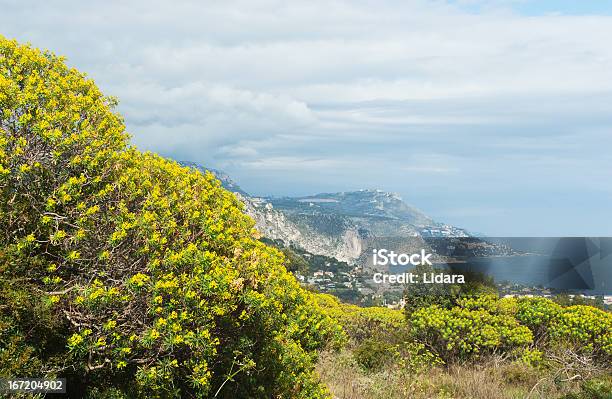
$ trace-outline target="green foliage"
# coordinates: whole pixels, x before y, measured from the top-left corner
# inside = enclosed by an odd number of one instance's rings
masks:
[[[538,381],[536,370],[524,362],[520,361],[516,362],[516,361],[505,365],[500,370],[501,377],[505,383],[511,384],[513,386],[527,385],[531,387]]]
[[[338,325],[320,311],[312,298],[285,269],[282,253],[259,242],[251,220],[241,212],[242,204],[210,174],[203,175],[151,154],[131,149],[120,117],[112,111],[115,101],[102,95],[92,81],[76,70],[67,68],[61,58],[0,38],[0,227],[0,300],[0,359],[9,359],[13,369],[0,368],[4,374],[45,376],[60,372],[70,377],[73,388],[97,393],[112,385],[119,389],[111,396],[174,397],[186,396],[249,397],[321,397],[326,395],[313,370],[314,351],[340,333]]]
[[[414,312],[420,309],[435,305],[445,308],[453,307],[455,298],[459,295],[460,289],[459,285],[449,284],[426,284],[422,282],[412,284],[405,290],[404,297],[406,303],[404,309],[408,317]],[[420,265],[414,268],[413,273],[420,275],[437,271],[432,266]]]
[[[19,278],[1,278],[0,283],[0,376],[28,376],[37,375],[44,364],[60,364],[62,359],[57,354],[63,350],[62,332],[67,328],[54,314],[52,304],[48,301],[42,301],[31,293],[34,286]],[[4,269],[6,265],[1,251],[0,254],[0,275],[4,276],[8,271]],[[30,336],[36,337],[35,341],[28,339],[28,335],[23,334],[22,331],[28,331]]]
[[[586,306],[573,306],[565,308],[545,298],[499,298],[495,295],[484,294],[473,296],[459,295],[453,299],[454,305],[448,308],[437,305],[427,306],[410,313],[406,323],[396,322],[395,316],[400,312],[382,308],[374,309],[351,307],[327,295],[317,295],[317,301],[333,317],[339,320],[351,337],[350,344],[338,353],[326,352],[318,368],[334,395],[341,397],[349,392],[360,397],[459,397],[463,398],[520,397],[561,397],[581,399],[609,397],[610,385],[608,380],[599,376],[610,371],[610,362],[603,352],[604,344],[609,337],[608,313]],[[539,334],[539,341],[534,341],[535,333]],[[378,317],[370,318],[375,313]]]
[[[385,335],[406,327],[406,322],[401,310],[390,309],[381,307],[361,307],[354,305],[340,302],[337,297],[327,294],[316,294],[316,300],[319,305],[329,316],[338,321],[350,338],[360,340],[373,337],[375,335],[380,334]]]
[[[313,273],[319,270],[329,271],[336,274],[340,272],[349,272],[352,267],[345,262],[340,261],[335,258],[323,255],[314,254],[295,246],[286,246],[282,240],[272,240],[264,237],[260,240],[269,245],[279,249],[283,252],[288,261],[287,269],[291,271],[297,271],[304,275]]]
[[[353,348],[352,356],[356,364],[363,370],[367,372],[380,372],[387,368],[399,368],[409,373],[418,373],[444,363],[441,359],[426,348],[422,342],[415,342],[409,332],[408,327],[402,311],[380,307],[361,307],[340,302],[336,297],[326,294],[317,294],[316,299],[318,303],[329,315],[340,323],[350,339]]]
[[[395,361],[399,354],[396,346],[392,345],[385,341],[380,339],[369,338],[364,340],[357,346],[353,352],[356,362],[364,369],[370,371],[378,371]]]
[[[583,352],[607,359],[612,358],[612,315],[608,312],[590,306],[576,305],[565,308],[546,298],[521,298],[518,302],[517,320],[531,328],[537,338],[537,342],[543,345],[557,344],[573,346]]]
[[[592,306],[604,310],[606,309],[606,305],[604,303],[603,296],[599,296],[595,298],[587,298],[579,295],[571,296],[567,294],[558,294],[551,298],[556,303],[562,306],[566,307],[574,305],[583,305]]]
[[[533,297],[535,298],[520,298],[518,301],[517,319],[524,325],[528,326],[532,330],[537,341],[539,342],[548,338],[548,329],[550,322],[558,317],[562,310],[562,307],[555,303],[545,298]]]
[[[290,248],[282,248],[281,250],[286,260],[286,264],[287,270],[291,272],[296,272],[305,275],[309,272],[309,265],[307,261],[296,252]]]
[[[394,343],[381,337],[368,338],[358,343],[353,352],[353,356],[357,364],[363,369],[368,372],[378,372],[386,368],[398,367],[407,372],[413,374],[422,372],[443,363],[441,359],[426,348],[424,344],[405,340]]]
[[[448,309],[435,305],[415,311],[410,317],[411,326],[416,338],[426,343],[446,360],[470,358],[482,353],[518,350],[518,357],[525,363],[534,366],[540,364],[545,356],[544,351],[552,345],[566,345],[605,361],[610,358],[612,346],[612,314],[590,306],[578,305],[565,308],[546,298],[509,298],[499,299],[491,294],[471,297],[463,297],[457,300],[457,306]],[[533,343],[537,348],[528,349],[524,346]]]
[[[421,282],[412,284],[405,290],[404,297],[406,304],[404,310],[408,318],[415,311],[419,309],[434,305],[449,309],[457,305],[459,300],[464,297],[472,297],[496,294],[497,290],[492,279],[481,274],[466,272],[462,272],[466,279],[465,284],[429,284]],[[413,272],[419,275],[425,273],[438,272],[433,266],[418,265]]]
[[[576,393],[571,393],[566,395],[561,399],[612,399],[612,375],[596,378],[584,381],[580,387],[580,391]]]
[[[500,301],[491,296],[484,296],[473,298],[464,298],[459,301],[459,305],[450,309],[442,308],[436,305],[420,309],[413,313],[410,318],[413,333],[418,340],[425,343],[446,361],[476,357],[484,353],[490,353],[494,351],[504,351],[530,344],[534,340],[531,331],[526,327],[521,325],[512,315],[513,309],[512,303],[504,300]]]
[[[564,308],[558,319],[553,320],[550,326],[550,334],[553,339],[561,340],[565,340],[586,352],[591,352],[612,358],[612,314],[590,306],[580,305],[575,305],[567,308]]]
[[[401,368],[411,373],[420,373],[436,366],[443,365],[444,361],[440,357],[433,353],[422,343],[405,340],[402,344],[398,346],[400,357],[399,363]]]
[[[519,360],[523,363],[529,366],[533,367],[537,367],[541,365],[543,361],[543,353],[541,350],[528,348],[524,348],[517,353],[520,355]]]

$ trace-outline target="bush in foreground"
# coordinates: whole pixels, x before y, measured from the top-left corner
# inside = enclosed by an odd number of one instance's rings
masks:
[[[338,326],[317,307],[312,298],[283,267],[283,255],[259,242],[251,220],[241,212],[241,204],[211,176],[194,172],[152,154],[143,154],[129,146],[121,118],[112,111],[115,101],[102,95],[92,81],[76,70],[67,68],[61,58],[0,38],[0,375],[69,376],[69,389],[102,392],[112,386],[116,395],[152,397],[319,397],[327,395],[313,370],[314,351],[338,332]]]

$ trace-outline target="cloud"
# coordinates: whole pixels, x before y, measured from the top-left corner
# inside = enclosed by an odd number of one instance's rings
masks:
[[[65,54],[71,64],[88,73],[106,93],[120,97],[120,110],[137,147],[224,168],[252,191],[292,194],[296,192],[379,187],[398,192],[432,214],[477,230],[518,230],[521,225],[544,224],[554,217],[529,208],[520,192],[535,190],[529,201],[555,201],[559,213],[583,212],[583,224],[575,217],[566,232],[612,232],[604,223],[595,222],[595,212],[612,215],[612,206],[601,201],[576,211],[577,196],[565,201],[557,195],[560,184],[591,196],[609,194],[601,182],[612,179],[612,159],[602,150],[612,145],[610,103],[612,99],[612,46],[612,17],[601,15],[522,14],[534,1],[489,0],[433,1],[331,1],[285,2],[273,0],[208,2],[192,1],[69,1],[47,2],[4,0],[2,34]],[[498,217],[493,224],[482,225],[475,216],[449,211],[449,195],[457,209],[484,209],[499,209],[498,202],[517,209],[512,218]],[[508,184],[519,194],[508,193]]]

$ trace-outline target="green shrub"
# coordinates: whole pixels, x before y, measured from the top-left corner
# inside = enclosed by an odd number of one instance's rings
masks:
[[[608,375],[602,377],[590,379],[583,382],[580,387],[580,391],[576,393],[571,393],[563,396],[562,399],[612,399],[612,376]]]
[[[516,316],[519,321],[530,328],[534,334],[537,343],[539,343],[548,339],[549,335],[548,329],[551,321],[557,318],[562,311],[562,307],[547,298],[542,298],[534,297],[532,298],[519,298],[517,302],[518,308]]]
[[[522,362],[512,362],[500,368],[500,373],[501,377],[504,382],[513,386],[531,386],[535,385],[540,377],[537,373],[534,373],[534,369],[528,365]]]
[[[504,351],[529,344],[534,340],[531,332],[526,326],[521,326],[515,318],[510,315],[492,313],[486,310],[457,307],[450,309],[444,309],[434,305],[427,308],[420,309],[412,314],[410,321],[413,333],[418,340],[425,343],[446,361],[470,358],[494,351]]]
[[[523,324],[528,326],[534,333],[537,343],[544,346],[551,344],[559,344],[573,346],[583,352],[590,353],[608,359],[612,356],[612,314],[603,310],[584,305],[576,305],[565,308],[546,298],[523,298],[518,301],[517,319]]]
[[[541,365],[543,361],[543,351],[536,349],[524,348],[517,353],[519,359],[521,363],[523,363],[532,367],[537,367]]]
[[[435,305],[444,308],[449,309],[457,305],[463,298],[470,297],[493,296],[497,297],[497,289],[492,278],[479,273],[465,272],[463,274],[466,280],[464,284],[428,284],[421,281],[410,285],[409,289],[406,289],[404,293],[405,304],[404,311],[409,319],[411,314],[419,309]],[[419,265],[412,272],[419,275],[426,273],[433,273],[442,271],[431,266]]]
[[[570,346],[582,353],[588,354],[607,362],[612,354],[612,314],[590,306],[577,305],[564,308],[547,298],[510,298],[498,299],[492,295],[482,295],[457,299],[458,306],[448,309],[435,306],[419,309],[410,316],[411,325],[416,338],[429,345],[446,360],[461,358],[468,358],[481,353],[515,350],[519,359],[525,363],[534,366],[539,364],[544,360],[546,350],[552,345]],[[528,349],[524,346],[533,342],[537,348]]]
[[[404,341],[398,348],[400,358],[399,362],[402,368],[410,373],[420,373],[436,366],[443,365],[444,361],[438,356],[430,351],[423,343],[410,341]]]
[[[399,354],[396,346],[382,340],[369,338],[363,341],[354,349],[353,354],[358,365],[359,365],[364,369],[370,371],[378,371],[396,361]]]
[[[66,66],[61,58],[0,37],[0,280],[2,303],[0,307],[0,359],[24,359],[22,363],[1,371],[13,375],[27,369],[27,375],[41,377],[57,373],[68,376],[75,393],[102,392],[111,385],[121,392],[144,397],[212,396],[225,397],[318,397],[327,395],[313,370],[314,352],[339,332],[339,326],[318,309],[312,298],[285,269],[283,254],[259,242],[251,219],[242,214],[242,204],[210,174],[203,175],[151,154],[143,154],[130,147],[120,116],[113,112],[114,100],[102,95],[93,82],[77,71]]]
[[[505,298],[499,299],[497,295],[489,294],[484,294],[482,295],[470,296],[462,297],[457,301],[457,305],[462,308],[470,310],[483,310],[493,314],[515,316],[518,310],[516,298]]]
[[[612,377],[608,376],[608,377],[597,378],[585,381],[581,386],[582,394],[583,399],[612,399]]]
[[[612,314],[608,312],[589,306],[581,305],[575,305],[564,309],[557,318],[551,321],[550,326],[550,334],[553,339],[569,342],[583,351],[601,355],[612,359]]]
[[[397,331],[407,327],[406,321],[402,311],[398,310],[381,307],[361,307],[354,305],[340,302],[338,298],[328,294],[317,294],[315,298],[318,304],[327,314],[338,322],[350,338],[359,341],[376,336],[381,336],[381,339],[387,338]]]

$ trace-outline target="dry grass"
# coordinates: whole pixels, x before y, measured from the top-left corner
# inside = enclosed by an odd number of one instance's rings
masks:
[[[336,399],[423,399],[427,398],[480,399],[516,399],[520,398],[539,399],[559,398],[569,393],[578,391],[583,378],[569,379],[559,377],[559,369],[543,371],[521,364],[489,360],[476,365],[456,365],[445,368],[435,368],[421,374],[411,374],[397,367],[390,367],[377,373],[367,373],[356,364],[348,350],[339,353],[325,352],[321,354],[318,364],[318,370],[322,379]]]

